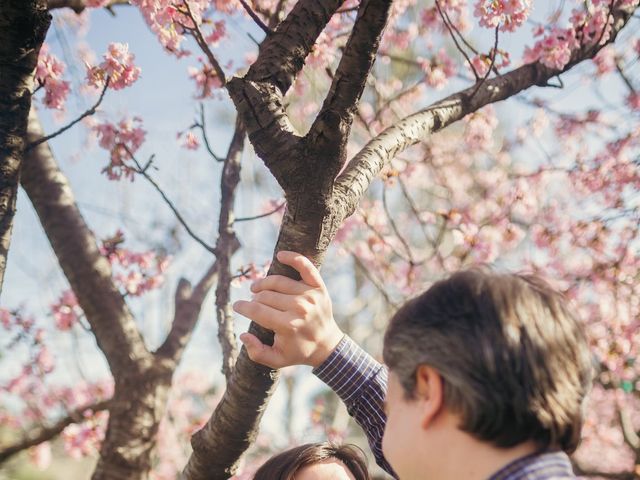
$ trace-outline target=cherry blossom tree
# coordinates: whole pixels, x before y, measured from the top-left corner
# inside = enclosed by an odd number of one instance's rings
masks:
[[[197,56],[187,73],[195,83],[195,101],[216,105],[230,97],[237,115],[226,155],[214,152],[203,111],[187,130],[176,125],[178,143],[221,164],[219,213],[215,243],[202,238],[155,178],[156,159],[145,142],[150,118],[122,117],[113,122],[96,117],[107,99],[130,87],[144,74],[127,44],[112,42],[100,59],[84,52],[85,83],[77,94],[92,99],[93,106],[56,131],[44,134],[39,118],[43,109],[63,110],[72,92],[65,65],[45,42],[37,62],[22,67],[25,83],[35,77],[37,109],[31,108],[27,129],[10,133],[21,141],[6,157],[22,175],[21,181],[70,286],[50,307],[50,324],[59,334],[88,329],[106,359],[113,381],[52,388],[46,379],[56,369],[45,327],[24,308],[1,309],[2,327],[8,332],[6,349],[23,348],[29,358],[1,390],[25,404],[21,415],[3,414],[2,425],[30,433],[0,448],[0,462],[27,448],[36,464],[45,465],[51,456],[47,442],[61,434],[66,454],[73,458],[100,453],[93,478],[189,478],[248,478],[252,467],[241,463],[242,454],[256,441],[261,418],[280,373],[251,362],[235,340],[230,284],[260,275],[262,267],[251,264],[235,269],[233,257],[243,240],[235,233],[242,221],[282,214],[274,250],[296,250],[321,265],[333,241],[330,255],[355,269],[358,298],[382,298],[388,311],[444,274],[479,262],[537,271],[552,279],[575,302],[592,343],[598,377],[590,401],[583,445],[574,458],[576,470],[587,477],[638,478],[640,461],[639,269],[638,114],[640,99],[633,76],[640,50],[633,26],[638,0],[571,2],[419,0],[178,1],[162,0],[107,0],[49,0],[48,10],[81,16],[91,9],[137,8],[173,63]],[[194,286],[183,277],[177,282],[172,323],[159,347],[151,349],[131,310],[133,302],[161,286],[172,259],[154,250],[135,251],[121,230],[99,239],[88,225],[48,142],[81,125],[98,144],[107,163],[102,171],[107,181],[142,180],[152,188],[193,242],[211,255],[211,263]],[[214,288],[225,389],[208,390],[195,375],[177,372],[208,292]],[[275,201],[260,215],[237,219],[233,213],[246,137],[280,188],[287,204]],[[224,47],[232,44],[229,23],[241,21],[260,48],[229,60]],[[350,314],[355,323],[374,314],[366,304]],[[267,272],[294,275],[274,259]],[[250,330],[267,343],[271,333],[251,324]],[[557,94],[582,96],[579,102],[565,103]],[[15,180],[9,197],[15,202]]]

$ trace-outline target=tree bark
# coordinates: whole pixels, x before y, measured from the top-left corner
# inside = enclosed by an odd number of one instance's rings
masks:
[[[16,209],[17,188],[19,184],[31,98],[34,82],[34,74],[41,45],[45,37],[51,21],[51,16],[47,11],[46,0],[3,0],[0,4],[0,293],[2,288],[11,236],[13,219]]]
[[[218,237],[216,245],[216,252],[219,268],[219,279],[216,290],[216,313],[218,324],[218,337],[222,350],[222,371],[228,381],[231,376],[238,355],[230,298],[230,286],[232,278],[230,266],[231,258],[239,247],[239,243],[234,230],[234,217],[233,208],[235,200],[235,194],[240,178],[241,160],[245,142],[246,130],[242,121],[237,117],[235,124],[235,130],[225,159],[221,177],[221,203],[218,226]]]

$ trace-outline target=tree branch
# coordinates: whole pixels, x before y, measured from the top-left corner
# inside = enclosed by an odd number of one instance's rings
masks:
[[[245,76],[232,78],[227,84],[228,91],[243,121],[252,144],[258,154],[283,188],[291,176],[291,171],[283,167],[294,146],[301,139],[289,119],[284,107],[283,97],[304,65],[305,60],[320,34],[333,14],[340,6],[343,0],[300,0],[272,34],[266,37],[260,47],[260,54]]]
[[[478,90],[473,86],[433,104],[427,108],[406,117],[373,139],[351,160],[335,183],[337,194],[346,202],[348,214],[352,213],[372,180],[379,172],[385,164],[407,148],[423,140],[427,135],[435,132],[489,104],[503,100],[533,86],[546,86],[551,78],[571,69],[575,65],[586,59],[591,58],[605,45],[587,45],[573,52],[570,62],[561,70],[552,69],[538,62],[525,65],[498,77],[485,81]],[[612,13],[613,21],[611,36],[607,42],[611,44],[637,7],[624,9],[619,8]]]
[[[232,256],[240,246],[233,227],[234,219],[233,210],[237,185],[240,180],[241,159],[244,146],[246,132],[242,120],[238,117],[236,121],[234,134],[225,161],[221,177],[221,202],[218,227],[218,237],[216,248],[220,275],[216,291],[216,311],[218,323],[218,338],[222,348],[223,358],[222,370],[227,380],[231,377],[238,353],[238,349],[233,328],[233,317],[230,299],[230,286],[232,278],[230,263]]]
[[[154,188],[161,196],[164,201],[174,214],[179,222],[191,237],[204,248],[211,253],[216,254],[216,249],[208,244],[191,229],[183,217],[172,202],[158,184],[147,172],[152,164],[153,156],[151,158],[143,168],[129,148],[124,143],[122,145],[129,156],[136,166],[135,171],[143,176]]]
[[[274,32],[266,25],[264,23],[247,3],[245,0],[239,0],[241,4],[247,13],[262,30],[268,35]]]
[[[51,15],[47,12],[45,0],[1,0],[0,5],[0,78],[0,292],[2,287],[11,238],[13,219],[16,209],[17,193],[24,153],[25,138],[32,96],[34,72],[41,46],[51,22]]]
[[[107,77],[106,81],[98,100],[94,105],[78,117],[68,124],[53,133],[43,137],[35,141],[28,144],[25,149],[25,153],[29,151],[38,145],[42,143],[46,142],[55,137],[63,133],[85,118],[92,115],[96,113],[98,107],[102,102],[109,84],[110,79],[111,78]]]
[[[237,218],[234,223],[238,223],[248,221],[252,221],[258,219],[267,217],[281,210],[285,207],[286,203],[284,200],[283,202],[273,209],[265,213],[258,215],[247,217]]]
[[[299,0],[285,19],[280,23],[275,31],[262,42],[259,56],[249,70],[245,78],[249,80],[271,83],[279,89],[281,96],[286,93],[302,68],[318,37],[336,11],[344,0]]]
[[[337,175],[346,160],[346,147],[354,114],[363,91],[370,71],[376,56],[383,30],[387,22],[391,4],[391,0],[366,0],[361,3],[355,23],[337,69],[333,77],[331,86],[320,111],[309,131],[305,141],[319,150],[330,151],[327,157],[333,159],[335,164],[325,166],[329,175]],[[330,154],[335,150],[336,155]]]
[[[23,168],[22,185],[36,210],[46,234],[71,287],[75,293],[96,338],[99,348],[103,351],[115,377],[122,373],[126,374],[141,367],[144,360],[150,360],[150,355],[144,344],[130,311],[111,278],[111,268],[106,258],[100,253],[94,236],[86,224],[77,206],[68,181],[58,167],[47,143],[41,143],[26,155]],[[28,138],[31,143],[38,140],[43,134],[36,112],[32,108],[29,119]]]
[[[183,351],[190,339],[200,314],[202,306],[207,294],[218,279],[218,263],[216,259],[194,289],[185,278],[180,278],[175,294],[175,308],[172,326],[165,340],[155,353],[157,357],[169,359],[177,364],[180,360]]]
[[[185,0],[182,4],[186,9],[186,11],[180,11],[190,18],[193,23],[193,27],[182,25],[185,30],[190,32],[214,69],[223,86],[227,83],[225,74],[210,48],[209,47],[191,11],[188,1]]]
[[[52,425],[35,429],[31,429],[27,437],[11,445],[4,447],[0,451],[0,465],[14,455],[22,451],[38,445],[54,438],[58,435],[68,426],[74,423],[80,423],[86,419],[84,413],[88,411],[96,412],[108,409],[112,400],[104,400],[75,410]]]

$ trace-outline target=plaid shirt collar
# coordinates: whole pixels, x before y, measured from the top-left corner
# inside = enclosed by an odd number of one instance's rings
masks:
[[[575,478],[573,472],[571,463],[567,455],[561,451],[535,453],[518,459],[507,465],[491,476],[488,480],[537,480],[564,479]]]

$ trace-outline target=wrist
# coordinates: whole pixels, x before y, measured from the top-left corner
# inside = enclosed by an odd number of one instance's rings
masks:
[[[308,364],[314,368],[316,368],[323,364],[336,348],[345,335],[337,326],[326,338],[318,342],[318,345],[312,356],[310,356]]]

